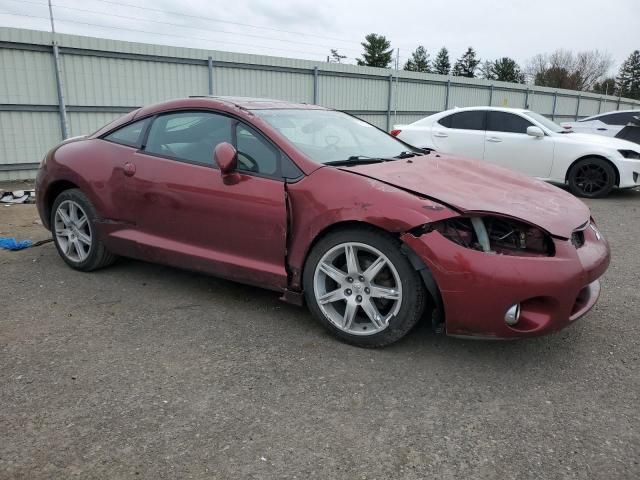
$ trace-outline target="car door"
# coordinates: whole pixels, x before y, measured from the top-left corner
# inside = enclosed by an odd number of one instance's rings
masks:
[[[488,111],[487,118],[487,128],[485,140],[484,159],[485,161],[536,177],[545,178],[549,176],[553,164],[554,146],[553,138],[547,136],[539,137],[531,136],[526,133],[528,127],[535,125],[531,122],[518,114],[502,111]]]
[[[440,152],[479,160],[483,160],[485,129],[485,120],[486,112],[483,110],[468,110],[466,111],[456,112],[439,119],[433,123],[431,135],[434,146],[436,151]]]
[[[149,127],[145,142],[133,159],[128,187],[131,206],[136,218],[135,234],[140,257],[153,261],[206,272],[235,280],[268,288],[281,289],[286,287],[285,253],[287,220],[284,183],[281,172],[283,153],[254,130],[230,117],[209,111],[182,111],[157,116]],[[238,174],[233,182],[224,179],[213,160],[214,147],[222,142],[236,143],[241,150],[238,154]]]

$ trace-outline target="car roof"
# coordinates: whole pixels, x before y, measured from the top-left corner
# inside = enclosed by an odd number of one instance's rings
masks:
[[[231,112],[248,112],[257,110],[276,109],[323,110],[330,110],[323,107],[311,104],[290,102],[279,100],[259,98],[228,96],[214,96],[204,95],[202,96],[192,96],[185,98],[179,98],[148,105],[136,110],[133,118],[140,118],[151,115],[178,110],[191,109],[210,109]]]
[[[486,106],[475,106],[471,107],[455,107],[439,113],[451,113],[463,111],[486,110],[499,111],[510,112],[525,113],[530,112],[530,110],[521,108],[504,107]]]
[[[596,119],[607,115],[622,113],[640,113],[640,109],[631,109],[627,110],[616,110],[605,112],[598,114],[594,115],[581,119],[581,121]]]
[[[313,104],[292,102],[284,100],[254,97],[228,96],[206,95],[208,96],[190,96],[189,98],[215,99],[215,100],[247,110],[278,109],[317,109],[326,110],[326,108]]]

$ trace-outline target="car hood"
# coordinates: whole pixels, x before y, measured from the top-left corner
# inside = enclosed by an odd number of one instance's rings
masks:
[[[559,135],[561,139],[569,142],[573,142],[581,144],[588,144],[615,149],[628,149],[637,150],[638,149],[637,145],[631,142],[612,137],[594,134],[577,133],[562,134]]]
[[[563,190],[543,182],[503,168],[476,161],[438,154],[431,154],[406,160],[402,160],[340,168],[344,171],[364,176],[431,199],[440,202],[461,212],[488,212],[501,214],[520,219],[540,227],[553,235],[569,239],[574,230],[589,221],[590,211],[584,203]]]

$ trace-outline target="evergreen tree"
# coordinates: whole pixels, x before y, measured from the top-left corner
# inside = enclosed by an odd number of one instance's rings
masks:
[[[503,57],[491,63],[491,74],[493,80],[516,83],[525,83],[525,76],[517,63],[512,59],[508,57]]]
[[[462,76],[470,78],[475,78],[475,73],[480,63],[480,59],[477,59],[475,50],[471,47],[470,46],[460,59],[457,60],[454,66],[452,74],[455,76]]]
[[[592,89],[592,92],[607,95],[614,95],[616,91],[616,83],[615,78],[611,77],[606,78],[600,82],[595,83]]]
[[[433,64],[433,73],[444,75],[449,75],[451,67],[448,50],[444,47],[442,47],[435,58]]]
[[[423,46],[418,46],[412,54],[410,59],[408,59],[404,67],[404,70],[409,71],[431,73],[431,63],[428,54]]]
[[[357,59],[357,64],[363,66],[367,66],[387,68],[391,62],[393,51],[390,42],[382,35],[373,33],[366,35],[365,42],[360,43],[364,47],[363,59]]]
[[[494,62],[490,61],[491,60],[486,60],[480,65],[479,69],[481,78],[489,80],[495,80],[495,76],[493,70],[494,66]]]
[[[635,50],[621,66],[616,82],[618,91],[618,95],[629,98],[640,99],[640,50]]]
[[[348,57],[346,55],[342,55],[338,53],[337,49],[330,49],[331,53],[331,62],[334,63],[341,63],[341,59],[342,60]]]

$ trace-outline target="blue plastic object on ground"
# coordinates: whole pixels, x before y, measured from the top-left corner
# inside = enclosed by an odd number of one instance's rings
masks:
[[[25,240],[19,241],[12,237],[0,237],[0,248],[14,251],[23,249],[28,248],[33,245],[31,240]]]

